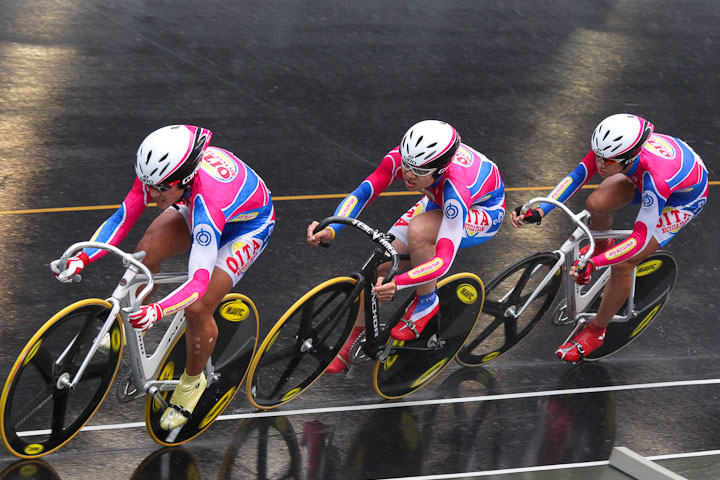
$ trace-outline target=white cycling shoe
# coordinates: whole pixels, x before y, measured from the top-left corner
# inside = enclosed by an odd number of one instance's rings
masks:
[[[206,388],[207,382],[204,372],[194,377],[188,377],[184,371],[181,376],[178,384],[170,399],[169,406],[163,414],[160,420],[160,427],[165,430],[169,431],[182,426],[188,421],[195,407]]]

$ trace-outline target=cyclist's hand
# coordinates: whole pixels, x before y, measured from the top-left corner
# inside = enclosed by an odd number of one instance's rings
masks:
[[[308,245],[315,247],[321,243],[326,244],[330,243],[334,239],[334,234],[332,230],[328,227],[324,229],[317,233],[313,233],[319,224],[317,221],[313,221],[307,228],[307,240]]]
[[[156,303],[152,303],[150,304],[141,306],[140,310],[130,313],[129,318],[130,323],[134,329],[141,331],[145,331],[151,328],[155,322],[162,318],[163,314],[160,304]]]
[[[592,273],[596,268],[594,264],[591,260],[588,260],[584,267],[578,270],[578,264],[579,260],[576,260],[573,264],[570,270],[570,274],[575,282],[580,285],[584,285],[588,284],[589,280]]]
[[[544,212],[541,208],[528,209],[525,213],[521,213],[522,206],[519,206],[512,211],[511,216],[511,221],[512,225],[516,228],[522,228],[524,223],[533,223],[540,224],[542,219],[544,216]]]
[[[84,252],[81,253],[68,259],[64,268],[60,266],[61,259],[54,260],[50,264],[51,270],[57,280],[66,283],[72,282],[72,277],[82,271],[89,263],[89,256]]]
[[[393,299],[397,291],[397,286],[394,280],[393,280],[388,283],[383,285],[384,277],[378,277],[378,281],[374,288],[374,290],[376,293],[379,301],[389,301]]]

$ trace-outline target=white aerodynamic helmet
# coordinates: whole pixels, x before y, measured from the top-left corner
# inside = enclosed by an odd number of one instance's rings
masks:
[[[408,165],[425,169],[441,169],[450,163],[457,150],[461,140],[456,130],[450,124],[436,120],[424,120],[412,126],[403,136],[400,146],[402,161]]]
[[[155,186],[171,183],[179,180],[182,186],[187,185],[193,178],[200,164],[203,154],[209,143],[213,133],[207,129],[190,125],[172,125],[158,129],[147,136],[141,144],[137,152],[135,169],[137,177],[144,183]]]
[[[608,117],[599,123],[591,136],[591,148],[597,156],[607,160],[615,160],[622,164],[630,163],[640,154],[643,145],[654,130],[654,125],[641,117],[630,114],[616,114]]]

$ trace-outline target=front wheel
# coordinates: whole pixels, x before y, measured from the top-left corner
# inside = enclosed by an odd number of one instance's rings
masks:
[[[612,322],[608,325],[605,338],[602,346],[584,358],[589,361],[597,360],[608,356],[620,350],[638,337],[650,324],[657,317],[669,298],[676,282],[678,266],[675,257],[667,251],[656,251],[645,259],[641,264],[636,267],[634,306],[635,315],[626,322]],[[588,312],[597,312],[601,299],[601,294],[589,308]],[[619,315],[626,315],[627,303],[619,310]]]
[[[486,288],[484,306],[477,324],[468,341],[455,360],[462,365],[472,367],[485,364],[495,359],[523,340],[538,323],[552,305],[562,284],[562,270],[558,265],[559,255],[548,252],[534,254],[515,263],[490,280]],[[547,280],[541,290],[540,285]],[[537,295],[530,300],[532,294]]]
[[[357,279],[349,277],[337,277],[319,285],[307,293],[290,308],[273,327],[262,343],[251,365],[247,383],[247,394],[250,403],[257,408],[268,409],[277,407],[291,400],[313,384],[329,366],[349,337],[358,314],[361,295],[355,294]]]
[[[110,328],[110,349],[96,349],[82,377],[73,389],[63,386],[63,380],[72,381],[91,348],[112,309],[112,304],[102,299],[87,299],[71,305],[60,311],[43,325],[28,342],[18,357],[7,379],[0,401],[2,441],[12,454],[24,458],[36,458],[55,451],[70,440],[89,420],[100,405],[111,387],[120,364],[123,342],[123,332],[121,318],[117,315]]]

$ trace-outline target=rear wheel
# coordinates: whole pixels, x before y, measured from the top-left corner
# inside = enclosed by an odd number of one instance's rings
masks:
[[[321,284],[310,291],[294,304],[273,327],[262,343],[251,365],[247,385],[248,399],[253,406],[262,409],[275,408],[293,399],[315,382],[329,366],[349,337],[358,314],[361,295],[354,295],[358,280],[350,277],[337,277]]]
[[[379,395],[387,399],[396,399],[412,393],[426,385],[447,367],[463,346],[475,325],[483,305],[484,293],[482,281],[475,275],[470,273],[460,273],[444,279],[438,283],[438,294],[440,301],[439,313],[425,328],[418,339],[405,342],[389,339],[396,348],[384,362],[376,361],[373,373],[373,386]]]
[[[256,307],[249,298],[241,294],[231,293],[226,296],[214,312],[214,318],[218,328],[218,338],[211,357],[215,379],[208,381],[208,385],[195,408],[189,421],[179,429],[169,432],[160,428],[159,421],[165,410],[160,403],[151,396],[147,396],[145,409],[146,425],[151,437],[158,443],[168,446],[178,445],[187,442],[207,429],[229,404],[239,390],[249,366],[257,344],[258,334],[258,315]],[[186,353],[185,334],[178,338],[162,363],[157,375],[158,380],[178,379],[184,371],[187,357]],[[170,399],[171,392],[163,392],[166,401]]]
[[[562,283],[562,269],[556,266],[559,259],[557,254],[548,252],[535,254],[523,259],[507,268],[491,280],[486,287],[484,305],[478,322],[468,341],[459,353],[456,360],[462,365],[471,367],[485,364],[497,358],[525,338],[545,314],[553,303]],[[550,280],[533,300],[527,302],[540,284],[550,274]],[[524,308],[523,312],[519,315],[515,313]]]
[[[637,338],[650,324],[656,318],[670,297],[677,278],[677,262],[673,255],[666,251],[657,251],[645,259],[636,269],[634,309],[638,314],[626,322],[612,322],[608,325],[603,345],[584,358],[590,361],[606,357],[618,351]],[[590,306],[588,312],[597,312],[602,296],[601,294]],[[619,315],[626,315],[627,303],[619,310]]]
[[[2,440],[11,453],[22,458],[36,458],[52,452],[68,442],[89,420],[100,405],[111,387],[120,364],[123,342],[122,324],[118,315],[109,330],[111,342],[109,351],[96,350],[79,382],[73,389],[63,386],[64,381],[72,381],[91,348],[112,309],[112,304],[102,299],[87,299],[71,305],[60,311],[43,325],[35,334],[20,353],[8,377],[0,400]]]

